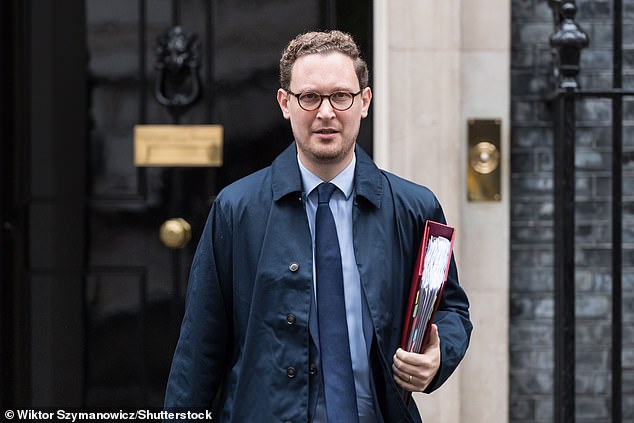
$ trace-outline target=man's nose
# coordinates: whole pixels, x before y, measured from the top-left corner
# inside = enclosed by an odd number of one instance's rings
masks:
[[[318,109],[318,116],[322,118],[330,118],[334,117],[335,113],[335,109],[332,106],[328,97],[323,97],[322,103]]]

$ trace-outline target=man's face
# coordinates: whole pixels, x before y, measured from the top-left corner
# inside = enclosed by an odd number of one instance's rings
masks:
[[[358,134],[361,120],[367,116],[372,94],[370,88],[366,87],[361,94],[355,97],[352,107],[344,111],[339,111],[333,108],[328,99],[324,98],[320,107],[312,111],[306,111],[299,106],[297,97],[289,94],[283,89],[278,90],[277,99],[285,118],[290,120],[293,133],[297,143],[299,158],[308,169],[318,175],[335,171],[334,176],[348,165],[352,158],[356,138]],[[292,68],[290,91],[297,94],[309,91],[325,95],[340,91],[354,93],[360,90],[352,59],[338,51],[321,54],[310,54],[298,58]]]

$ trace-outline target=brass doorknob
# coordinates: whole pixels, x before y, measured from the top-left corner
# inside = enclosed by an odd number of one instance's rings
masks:
[[[160,238],[164,245],[173,249],[180,249],[185,247],[191,239],[191,226],[187,221],[181,218],[173,218],[165,221],[160,228]]]
[[[489,174],[498,168],[500,157],[499,151],[494,144],[484,141],[482,141],[472,147],[469,153],[469,160],[472,167],[477,173],[484,174]]]

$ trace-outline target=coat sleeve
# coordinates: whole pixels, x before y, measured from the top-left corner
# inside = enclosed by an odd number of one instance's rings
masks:
[[[440,387],[454,371],[464,356],[468,347],[472,328],[469,313],[469,302],[465,292],[459,283],[456,262],[452,253],[448,276],[438,309],[434,316],[434,323],[438,326],[441,354],[441,365],[434,379],[427,388],[425,392],[430,393]],[[432,219],[438,222],[445,223],[445,218],[440,205],[436,199],[436,205]]]
[[[210,409],[228,367],[227,362],[231,354],[231,293],[230,284],[231,278],[230,267],[232,250],[230,226],[223,215],[217,199],[210,212],[195,254],[191,268],[187,291],[185,313],[168,380],[164,405],[166,409],[181,408],[188,409],[201,408]]]

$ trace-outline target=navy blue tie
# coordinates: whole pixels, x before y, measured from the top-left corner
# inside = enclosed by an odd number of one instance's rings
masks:
[[[324,384],[324,394],[328,423],[345,423],[358,422],[357,401],[349,345],[349,340],[346,316],[341,255],[334,218],[328,203],[336,187],[330,183],[322,183],[317,187],[318,201],[315,223],[315,257],[317,288],[317,305],[320,351]]]

